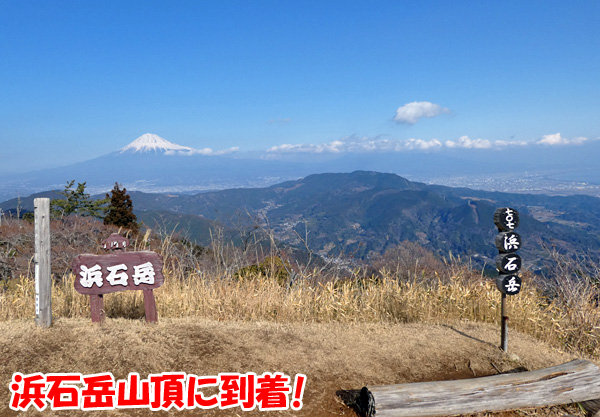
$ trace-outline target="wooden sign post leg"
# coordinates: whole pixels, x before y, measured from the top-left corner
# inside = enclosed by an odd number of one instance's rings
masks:
[[[103,298],[103,294],[90,294],[90,298],[91,318],[93,323],[101,323],[104,319],[105,316]]]
[[[147,290],[143,290],[144,297],[144,301],[145,313],[146,322],[151,323],[156,323],[158,320],[158,316],[156,308],[155,298],[152,289]]]
[[[507,296],[503,292],[501,295],[501,348],[506,354],[508,349],[508,318],[506,310],[506,302]]]

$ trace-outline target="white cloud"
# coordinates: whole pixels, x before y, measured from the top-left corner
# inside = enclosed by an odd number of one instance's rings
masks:
[[[445,149],[505,149],[509,147],[520,147],[542,145],[548,146],[557,145],[580,145],[589,139],[581,137],[570,139],[562,138],[560,134],[546,135],[538,141],[508,140],[492,140],[480,138],[472,139],[466,135],[454,140],[447,140],[443,142],[435,138],[428,140],[414,138],[406,139],[392,139],[379,136],[375,137],[363,137],[351,136],[332,141],[324,144],[285,144],[271,147],[266,152],[274,157],[278,154],[303,153],[326,154],[357,153],[392,152],[425,151],[437,151]]]
[[[504,148],[508,146],[526,146],[531,145],[531,142],[523,141],[509,141],[497,140],[493,142],[494,147],[500,148]]]
[[[432,139],[427,141],[420,139],[410,139],[405,142],[405,148],[409,150],[417,149],[421,150],[438,149],[442,147],[442,143],[436,139]]]
[[[450,109],[441,106],[430,102],[422,101],[424,102],[416,102],[408,103],[400,107],[396,110],[396,114],[394,118],[394,121],[411,125],[417,123],[422,117],[431,118],[445,113],[447,114],[451,112]]]
[[[486,139],[471,139],[467,136],[461,136],[458,140],[454,141],[449,140],[445,142],[445,146],[449,148],[454,148],[477,149],[488,149],[492,147],[492,142]]]
[[[570,139],[563,138],[560,133],[551,134],[545,135],[542,138],[535,142],[536,144],[550,146],[573,145],[577,145],[582,144],[588,140],[587,138],[583,137],[578,137]]]
[[[329,143],[317,145],[318,144],[285,144],[277,146],[274,146],[268,149],[267,152],[272,153],[339,153],[344,151],[342,141],[337,140]]]
[[[191,148],[185,151],[166,151],[165,154],[168,155],[196,155],[215,156],[229,154],[239,151],[239,147],[233,147],[228,149],[220,150],[216,151],[210,148],[198,149]]]
[[[426,150],[439,149],[444,145],[437,139],[426,140],[418,139],[398,140],[376,137],[375,138],[350,136],[324,144],[285,144],[272,147],[266,151],[271,154],[282,153],[292,153],[296,152],[303,153],[357,153],[380,152],[395,152],[411,150]]]
[[[232,147],[230,148],[221,150],[213,151],[209,148],[207,149],[211,151],[212,152],[207,154],[210,155],[224,155],[234,153],[239,151],[239,147]]]

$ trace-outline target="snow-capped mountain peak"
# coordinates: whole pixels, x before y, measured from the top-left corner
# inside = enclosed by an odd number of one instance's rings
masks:
[[[129,151],[130,152],[138,152],[159,151],[167,153],[192,152],[192,148],[175,144],[155,134],[145,133],[126,146],[120,149],[121,153]]]

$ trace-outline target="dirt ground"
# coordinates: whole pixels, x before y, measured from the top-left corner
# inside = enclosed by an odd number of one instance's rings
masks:
[[[189,319],[165,319],[154,325],[123,319],[108,319],[102,326],[92,325],[89,320],[67,319],[56,320],[50,329],[37,329],[32,320],[0,322],[0,387],[0,416],[19,415],[153,416],[170,415],[243,416],[357,416],[356,412],[344,404],[338,396],[342,391],[359,389],[364,386],[465,378],[492,375],[518,368],[537,369],[569,361],[575,358],[513,331],[509,332],[509,355],[499,351],[499,329],[494,326],[466,323],[455,326],[435,326],[419,324],[283,324],[260,322],[220,322]],[[291,377],[300,372],[307,377],[302,409],[298,411],[257,411],[245,412],[238,408],[223,410],[194,410],[155,412],[148,410],[116,410],[108,412],[52,411],[48,409],[40,413],[32,407],[26,412],[13,412],[8,407],[10,396],[8,388],[13,372],[34,373],[78,372],[84,374],[111,372],[116,379],[124,379],[129,372],[138,372],[143,379],[150,373],[181,372],[199,375],[215,375],[222,372],[259,373],[267,372],[283,372]],[[568,413],[583,415],[575,406],[538,410],[527,410],[494,414],[498,416],[514,416],[535,415],[558,416]]]

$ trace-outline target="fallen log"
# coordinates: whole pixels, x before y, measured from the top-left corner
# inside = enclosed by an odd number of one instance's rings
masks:
[[[390,417],[447,416],[485,412],[491,412],[567,404],[592,400],[600,398],[600,369],[590,361],[582,360],[575,360],[564,364],[539,370],[460,380],[364,387],[356,401],[357,408],[367,417]]]

